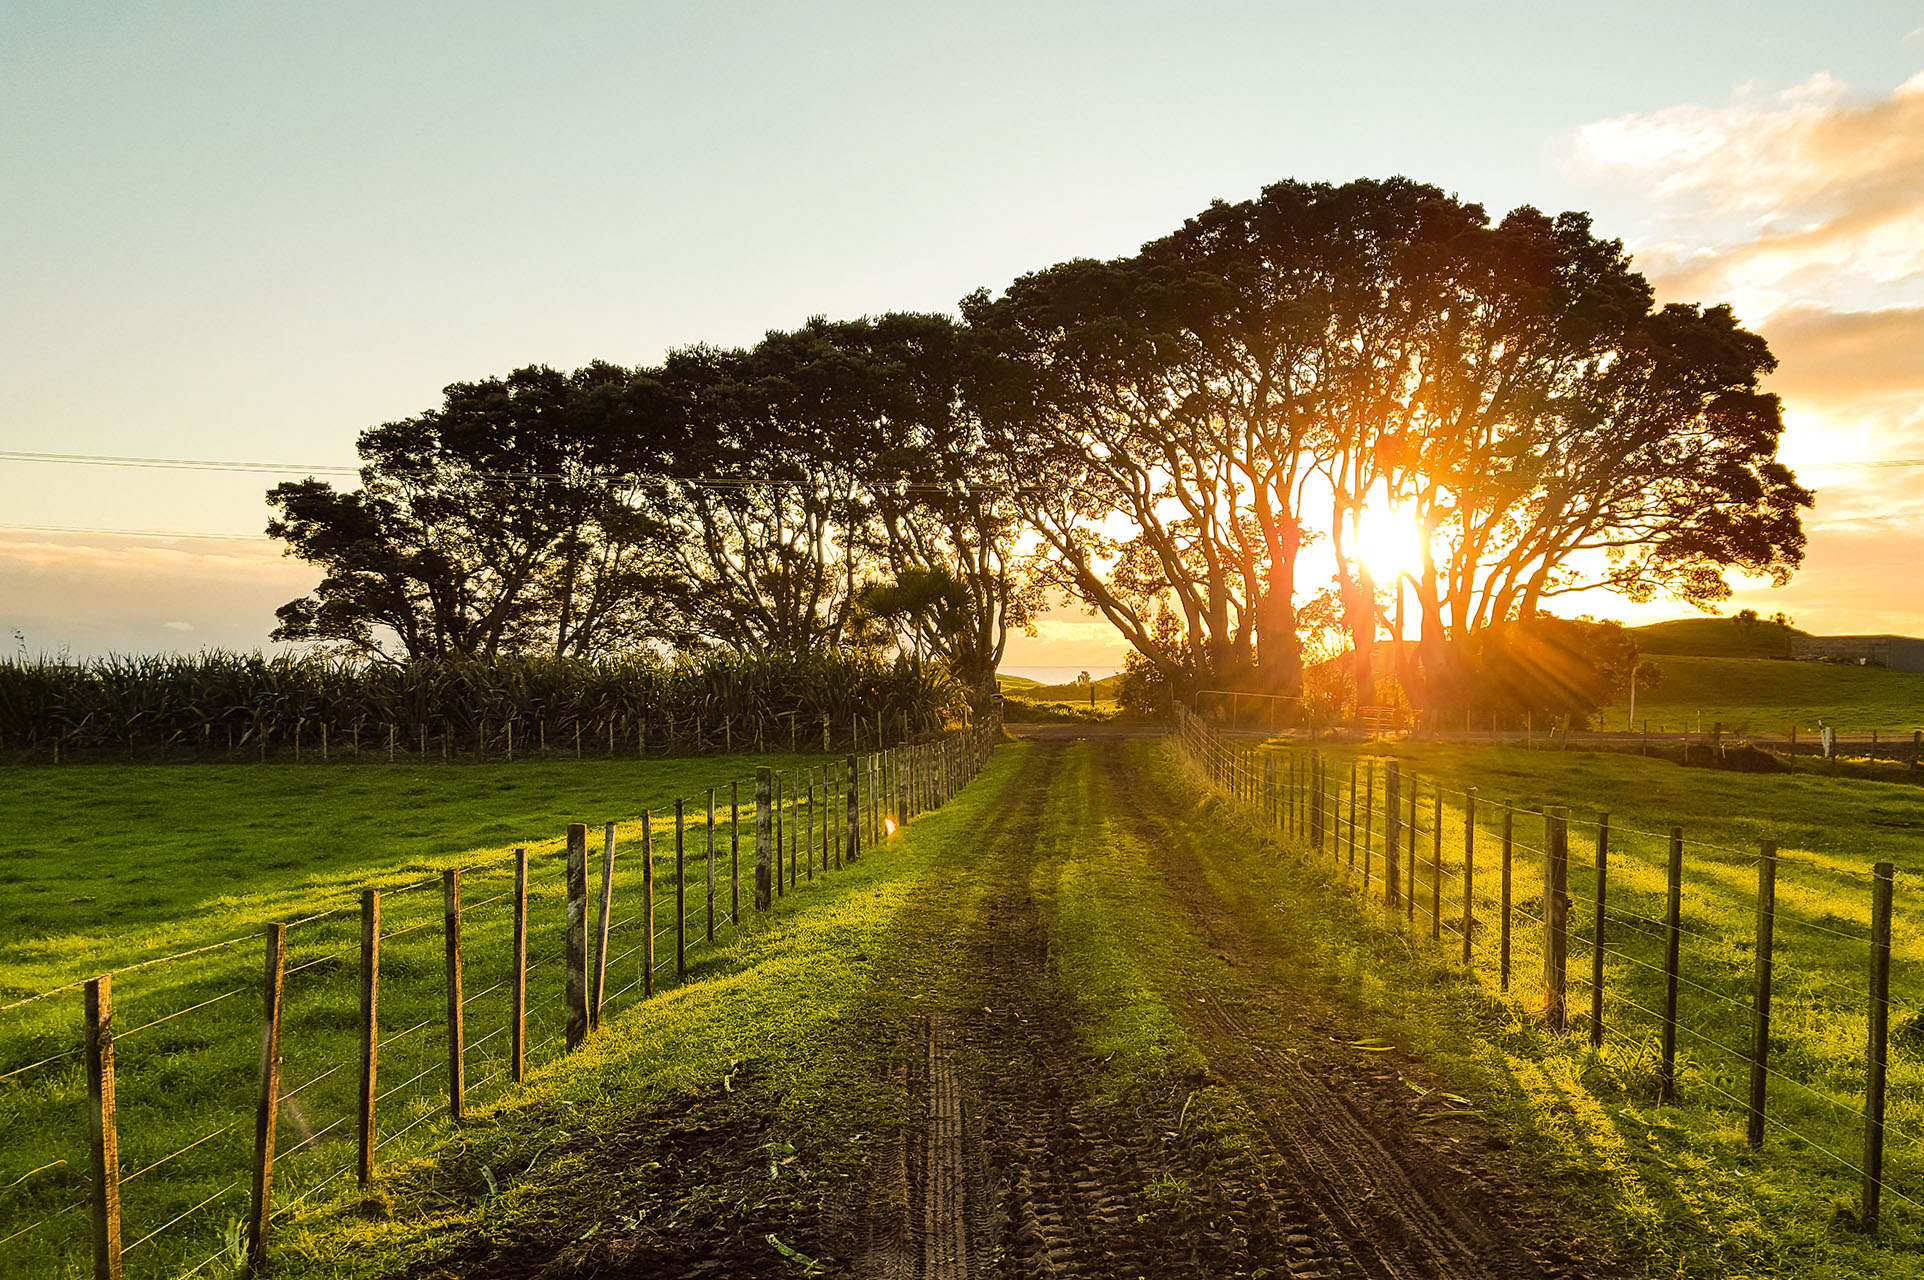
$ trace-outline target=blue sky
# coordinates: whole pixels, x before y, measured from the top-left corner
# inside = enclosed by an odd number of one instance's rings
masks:
[[[357,431],[434,405],[442,386],[531,363],[646,362],[689,342],[743,343],[812,315],[951,308],[960,295],[1067,257],[1125,253],[1217,198],[1242,199],[1274,179],[1413,175],[1491,207],[1585,208],[1681,285],[1726,289],[1762,327],[1917,306],[1923,266],[1852,272],[1836,255],[1768,280],[1713,270],[1766,228],[1835,214],[1836,183],[1769,160],[1807,103],[1838,129],[1899,129],[1876,114],[1924,64],[1924,11],[1913,4],[1426,5],[444,5],[8,4],[0,21],[0,450],[319,463],[351,462]],[[49,533],[47,527],[258,534],[268,476],[1,463],[0,622],[37,648],[128,649],[264,642],[274,608],[309,580],[268,545]],[[1924,376],[1852,417],[1811,393],[1810,456],[1867,455],[1924,431],[1900,406]],[[1023,654],[1031,662],[1096,663],[1113,654],[1068,617]],[[1843,628],[1854,605],[1832,578],[1801,606]],[[1775,224],[1731,193],[1780,180]],[[1763,158],[1739,172],[1715,164],[1746,145]],[[1900,216],[1883,234],[1901,244],[1912,226]],[[1669,146],[1680,131],[1718,146]]]

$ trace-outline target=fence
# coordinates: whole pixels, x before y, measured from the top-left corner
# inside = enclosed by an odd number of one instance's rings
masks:
[[[1752,852],[1687,838],[1683,826],[1647,832],[1546,804],[1533,811],[1463,788],[1450,788],[1368,755],[1351,755],[1345,780],[1340,756],[1297,746],[1269,749],[1227,739],[1186,709],[1177,708],[1177,741],[1213,784],[1288,840],[1329,861],[1329,869],[1391,923],[1442,949],[1469,977],[1494,988],[1559,1033],[1578,1033],[1599,1053],[1615,1045],[1624,1078],[1668,1104],[1684,1094],[1742,1116],[1747,1144],[1760,1147],[1772,1132],[1788,1136],[1859,1186],[1857,1221],[1874,1231],[1886,1196],[1924,1207],[1892,1182],[1917,1186],[1924,1163],[1924,1013],[1893,1023],[1893,1003],[1919,1008],[1914,965],[1900,968],[1911,984],[1892,996],[1893,915],[1902,950],[1918,951],[1919,879],[1883,861],[1864,869],[1838,859],[1788,856],[1767,840]],[[1719,933],[1715,915],[1742,905],[1755,916],[1747,937]],[[1893,911],[1899,890],[1909,896],[1904,911]],[[1892,1057],[1897,1038],[1917,1042]]]
[[[879,846],[904,822],[947,801],[981,770],[1001,732],[996,721],[778,776],[764,767],[746,789],[740,780],[627,825],[605,824],[594,859],[586,825],[570,825],[565,841],[515,850],[512,857],[398,885],[374,885],[299,919],[0,1004],[17,1025],[0,1042],[0,1116],[10,1121],[0,1172],[0,1275],[70,1276],[192,1276],[265,1261],[277,1219],[349,1178],[366,1187],[381,1165],[433,1138],[477,1101],[504,1096],[538,1063],[555,1061],[582,1043],[617,1009],[689,978],[728,932],[797,888]]]

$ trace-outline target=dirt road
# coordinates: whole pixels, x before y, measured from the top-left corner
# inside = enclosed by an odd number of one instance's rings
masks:
[[[1425,1065],[1377,1043],[1344,1007],[1307,992],[1300,935],[1248,886],[1239,858],[1274,856],[1224,841],[1220,821],[1152,741],[1066,739],[1011,744],[1011,763],[977,786],[997,788],[978,821],[947,835],[872,958],[863,1015],[841,1027],[870,1091],[898,1105],[834,1121],[827,1138],[770,1156],[781,1108],[797,1106],[781,1079],[708,1092],[592,1144],[593,1176],[624,1188],[628,1215],[585,1243],[547,1237],[477,1244],[414,1277],[854,1276],[866,1280],[1019,1280],[1090,1277],[1248,1277],[1511,1280],[1608,1276],[1613,1269],[1580,1242],[1579,1224],[1508,1172],[1502,1144],[1465,1105],[1443,1114],[1419,1102],[1438,1087]],[[782,1173],[791,1159],[815,1174],[800,1180]],[[824,1130],[816,1102],[802,1118]]]

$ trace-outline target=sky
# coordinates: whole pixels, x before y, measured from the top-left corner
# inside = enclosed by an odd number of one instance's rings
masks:
[[[1599,234],[1624,240],[1665,301],[1728,302],[1772,343],[1789,425],[1782,454],[1819,493],[1804,570],[1784,589],[1742,583],[1730,606],[1788,612],[1810,630],[1924,632],[1917,529],[1924,526],[1924,467],[1876,465],[1924,458],[1924,10],[1913,3],[1317,4],[482,4],[160,5],[0,0],[0,452],[203,460],[291,467],[352,466],[357,433],[437,405],[442,387],[531,364],[652,363],[673,346],[746,343],[811,317],[938,309],[1064,259],[1126,254],[1217,199],[1248,199],[1268,182],[1408,175],[1502,212],[1520,204],[1592,211]],[[0,457],[0,645],[48,654],[264,646],[278,605],[306,593],[318,576],[260,536],[274,472],[68,465]],[[1009,665],[1114,666],[1122,649],[1105,623],[1061,607],[1010,646]],[[1603,599],[1582,607],[1637,622],[1689,611]]]

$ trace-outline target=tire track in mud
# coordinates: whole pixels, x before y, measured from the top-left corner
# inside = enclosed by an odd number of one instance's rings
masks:
[[[1049,856],[1041,829],[1073,747],[1037,745],[1037,772],[1011,791],[1011,811],[976,838],[987,889],[970,932],[972,965],[950,1013],[933,1015],[909,1033],[922,1041],[908,1084],[921,1106],[922,1125],[885,1158],[898,1207],[893,1224],[871,1224],[870,1248],[857,1261],[854,1274],[881,1280],[1080,1280],[1084,1277],[1206,1277],[1261,1273],[1304,1280],[1362,1274],[1342,1259],[1327,1227],[1290,1196],[1276,1194],[1253,1161],[1204,1170],[1176,1114],[1127,1117],[1091,1099],[1097,1073],[1052,962],[1047,924],[1029,885]],[[1146,1187],[1163,1176],[1208,1188],[1209,1209],[1172,1222],[1147,1202]],[[1099,794],[1105,778],[1092,768],[1085,786]]]
[[[1251,1102],[1265,1133],[1321,1217],[1343,1242],[1363,1274],[1388,1280],[1526,1280],[1597,1275],[1556,1244],[1559,1211],[1535,1205],[1466,1160],[1464,1152],[1440,1152],[1409,1132],[1408,1096],[1395,1071],[1367,1070],[1350,1061],[1316,1060],[1318,1050],[1356,1033],[1308,1026],[1303,1013],[1278,1007],[1275,989],[1258,982],[1265,947],[1246,932],[1232,907],[1211,890],[1199,868],[1174,866],[1170,859],[1205,838],[1169,811],[1153,812],[1145,795],[1154,791],[1118,744],[1103,747],[1101,765],[1114,816],[1163,862],[1163,878],[1209,948],[1230,963],[1214,989],[1200,984],[1182,1006],[1199,1023],[1193,1028],[1213,1066]]]

